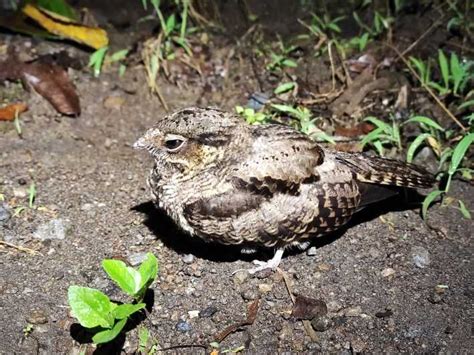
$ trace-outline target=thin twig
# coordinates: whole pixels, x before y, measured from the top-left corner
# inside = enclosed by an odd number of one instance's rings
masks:
[[[291,288],[286,272],[279,268],[276,269],[282,277],[286,288],[289,295],[293,304],[295,304],[295,297]],[[302,320],[303,325],[307,334],[311,339],[312,341],[316,342],[319,340],[317,335],[313,328],[312,327],[311,322],[308,320]]]
[[[39,252],[35,250],[25,247],[17,245],[4,241],[0,241],[0,245],[4,245],[11,248],[24,252],[34,255],[38,255],[42,256],[43,255]]]
[[[431,89],[430,87],[425,84],[417,73],[412,67],[408,61],[404,56],[397,48],[387,43],[384,44],[393,50],[394,50],[399,57],[404,63],[410,71],[417,79],[425,90],[431,95],[436,102],[454,122],[464,131],[468,130],[453,114],[444,104]]]

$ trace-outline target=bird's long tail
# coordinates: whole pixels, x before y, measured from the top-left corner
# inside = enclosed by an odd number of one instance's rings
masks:
[[[415,188],[428,188],[433,186],[435,182],[433,174],[418,166],[406,163],[396,160],[388,159],[377,157],[369,157],[359,153],[354,153],[338,152],[336,159],[347,166],[355,173],[358,180],[363,183],[395,186]]]

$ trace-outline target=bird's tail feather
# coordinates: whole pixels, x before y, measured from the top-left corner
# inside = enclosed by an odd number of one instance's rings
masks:
[[[386,185],[415,188],[428,188],[433,186],[435,182],[434,176],[430,173],[421,167],[396,160],[388,159],[377,157],[368,157],[359,153],[354,153],[338,152],[337,159],[342,163],[349,167],[355,173],[358,180],[364,183]]]

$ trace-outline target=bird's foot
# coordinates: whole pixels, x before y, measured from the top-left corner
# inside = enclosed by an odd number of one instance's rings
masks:
[[[276,270],[278,267],[281,261],[283,255],[284,249],[278,249],[272,259],[265,261],[254,260],[253,263],[258,266],[247,270],[252,275],[260,271],[267,270],[267,269]]]

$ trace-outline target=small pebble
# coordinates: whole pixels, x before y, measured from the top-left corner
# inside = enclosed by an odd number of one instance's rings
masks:
[[[311,324],[315,330],[319,332],[323,332],[329,329],[331,325],[331,319],[326,316],[319,316],[317,317],[316,317],[311,320]]]
[[[176,325],[176,329],[181,332],[184,333],[185,333],[191,330],[192,328],[190,324],[183,320],[179,320],[177,324]]]
[[[344,314],[348,317],[355,317],[360,316],[360,315],[362,311],[360,306],[355,306],[357,307],[352,307],[345,310]]]
[[[205,309],[200,311],[199,313],[199,317],[202,318],[207,318],[211,317],[218,311],[217,307],[211,305],[211,306],[206,307]]]
[[[246,280],[248,278],[249,274],[246,270],[240,270],[236,272],[233,277],[234,284],[238,285],[243,284]]]
[[[11,216],[11,214],[7,205],[5,204],[0,204],[0,225],[1,225],[5,224],[10,218]]]
[[[193,311],[188,311],[189,318],[192,319],[196,318],[198,317],[200,312],[197,310],[191,310]]]
[[[47,323],[48,320],[46,315],[45,314],[42,310],[33,310],[27,319],[26,319],[28,323],[35,324],[43,324]]]
[[[415,265],[419,268],[424,268],[430,265],[430,258],[428,250],[427,251],[424,247],[418,246],[414,246],[411,251],[412,259]]]
[[[41,225],[37,228],[33,235],[34,238],[41,240],[47,240],[54,239],[61,240],[65,239],[66,235],[66,222],[62,219],[53,219],[48,222]]]
[[[317,248],[314,246],[313,246],[309,248],[306,253],[309,256],[313,256],[317,255]]]
[[[259,284],[258,287],[260,293],[268,293],[272,290],[273,286],[270,284]]]
[[[184,255],[182,259],[185,264],[189,264],[193,263],[194,259],[194,255],[190,254]]]
[[[17,187],[13,188],[13,193],[14,197],[21,198],[26,198],[28,195],[28,188],[23,186],[21,187]]]
[[[131,254],[128,258],[130,265],[135,266],[139,265],[140,264],[146,259],[147,255],[148,254],[144,252],[142,253],[137,253]]]
[[[383,277],[387,277],[391,276],[395,274],[395,270],[392,268],[384,268],[386,269],[382,270],[381,274]]]
[[[258,298],[258,294],[254,288],[246,290],[241,293],[241,297],[245,300],[249,301],[250,300],[254,300]]]

